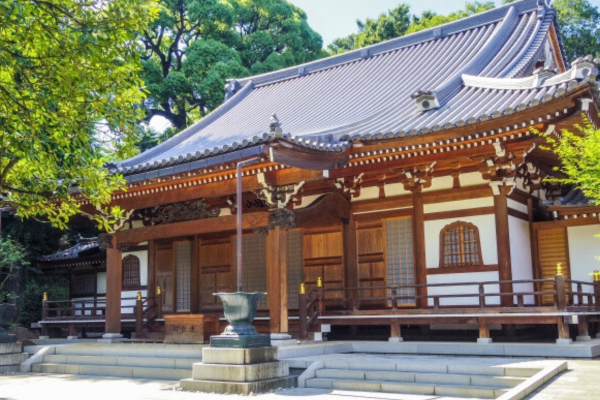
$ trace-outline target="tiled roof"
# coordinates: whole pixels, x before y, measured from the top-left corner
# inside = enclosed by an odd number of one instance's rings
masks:
[[[351,145],[350,139],[381,139],[424,134],[494,118],[532,107],[561,95],[585,81],[585,77],[575,77],[572,71],[554,76],[545,72],[529,77],[543,52],[545,39],[555,18],[554,9],[546,5],[544,1],[524,0],[442,26],[296,67],[238,80],[234,86],[241,88],[215,111],[169,140],[142,154],[114,165],[112,170],[145,179],[151,174],[203,166],[256,154],[267,144],[275,140],[292,142],[296,145],[328,151],[342,151]],[[427,93],[438,102],[439,107],[420,112],[414,98],[415,93]],[[269,131],[269,119],[275,112],[285,135],[276,135]]]
[[[83,238],[78,240],[78,243],[74,246],[59,252],[49,255],[43,256],[38,258],[38,261],[45,262],[65,261],[70,260],[75,260],[82,257],[98,254],[102,251],[101,250],[98,243],[97,238],[89,238],[83,239]]]

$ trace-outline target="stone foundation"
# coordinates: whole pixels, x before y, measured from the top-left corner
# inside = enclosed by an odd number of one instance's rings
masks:
[[[239,394],[247,395],[253,393],[262,393],[271,391],[281,388],[289,388],[294,386],[297,378],[289,375],[289,366],[287,362],[277,361],[277,351],[274,347],[244,348],[203,348],[203,362],[194,364],[191,379],[184,379],[180,381],[181,389],[188,391],[196,391],[216,393]]]
[[[19,372],[20,370],[21,363],[25,361],[28,357],[27,353],[22,353],[21,343],[0,343],[0,372]]]

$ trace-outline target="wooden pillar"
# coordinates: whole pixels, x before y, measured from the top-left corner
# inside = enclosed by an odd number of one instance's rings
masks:
[[[343,235],[344,257],[344,269],[345,283],[347,288],[356,288],[359,286],[358,271],[357,237],[356,234],[356,224],[351,214],[350,219],[343,219]],[[358,309],[359,305],[357,301],[358,294],[354,289],[347,292],[348,299],[352,309]]]
[[[413,222],[415,270],[416,284],[423,285],[427,284],[427,279],[425,238],[424,215],[424,204],[420,187],[413,191]],[[425,297],[420,297],[417,301],[417,306],[420,308],[426,308],[428,305],[428,299]],[[417,288],[416,294],[420,296],[427,296],[427,289],[425,286]]]
[[[274,229],[270,229],[267,236],[266,251],[267,286],[269,314],[270,318],[270,329],[271,333],[288,333],[287,280],[287,230],[275,224]]]
[[[121,334],[121,302],[122,280],[122,252],[116,248],[116,240],[114,240],[112,248],[106,248],[106,263],[107,271],[106,276],[107,278],[106,299],[105,333],[108,334]]]
[[[147,269],[148,275],[147,288],[148,304],[149,306],[156,305],[155,299],[156,293],[156,244],[154,240],[148,240],[148,262]]]
[[[498,186],[499,192],[494,195],[494,202],[498,258],[499,280],[504,281],[512,280],[511,261],[508,213],[508,208],[507,195],[511,188],[506,186]],[[504,308],[513,306],[513,300],[512,296],[501,296],[501,304]],[[513,293],[512,283],[504,283],[500,285],[500,293]]]
[[[190,293],[191,297],[190,302],[190,312],[196,314],[200,312],[200,268],[199,264],[200,250],[200,240],[198,237],[194,237],[192,244],[191,276],[191,288]]]

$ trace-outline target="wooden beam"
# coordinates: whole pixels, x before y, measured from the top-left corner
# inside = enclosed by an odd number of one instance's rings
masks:
[[[113,247],[106,250],[107,256],[107,268],[106,277],[107,281],[106,288],[106,300],[105,333],[110,334],[121,334],[121,300],[122,278],[122,252],[116,249],[116,241],[113,237]]]
[[[118,243],[141,242],[156,239],[162,239],[220,232],[231,231],[235,230],[236,224],[236,215],[187,221],[155,226],[143,227],[122,231],[115,233]],[[257,212],[243,215],[242,222],[243,229],[249,229],[267,226],[269,216],[268,212]]]
[[[350,218],[344,221],[343,230],[342,229],[344,252],[344,266],[345,286],[351,288],[359,287],[358,268],[357,232],[356,227],[356,223],[352,215]],[[352,305],[353,310],[359,306],[354,302],[357,295],[356,291],[353,290],[348,292],[348,296]]]
[[[424,220],[424,207],[423,194],[418,190],[414,192],[413,199],[413,214],[414,250],[416,283],[423,285],[427,284],[427,277],[426,254],[425,247],[426,245]],[[422,308],[426,308],[428,302],[426,297],[420,297],[417,302],[417,307]],[[427,289],[426,285],[421,287],[417,288],[417,294],[421,296],[427,296]]]
[[[147,295],[149,299],[149,305],[155,305],[154,297],[156,296],[156,244],[154,240],[150,240],[148,243],[148,261],[147,269],[148,273],[147,290]]]

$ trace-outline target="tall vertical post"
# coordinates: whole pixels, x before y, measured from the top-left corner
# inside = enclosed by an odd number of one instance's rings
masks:
[[[148,307],[156,306],[155,294],[156,288],[156,244],[154,240],[149,240],[147,245],[148,249],[148,276],[147,285]]]
[[[268,302],[270,321],[270,327],[271,333],[288,333],[288,317],[287,262],[287,229],[278,225],[269,230],[267,237],[266,256],[267,282]]]
[[[421,190],[421,186],[417,186],[413,191],[413,220],[415,267],[416,284],[420,285],[416,291],[418,296],[417,305],[420,308],[425,308],[428,306],[427,291],[427,270],[426,261],[425,238],[424,213],[424,204]]]
[[[356,224],[351,213],[350,218],[342,220],[343,224],[343,235],[344,257],[344,273],[347,288],[358,288],[359,284],[358,273],[358,258],[357,247]],[[357,301],[358,294],[355,290],[351,290],[346,293],[352,309],[359,309],[358,299]]]
[[[191,278],[191,297],[190,312],[196,314],[200,312],[200,305],[201,301],[200,296],[200,267],[199,263],[200,259],[200,242],[199,237],[195,236],[192,243]]]
[[[500,281],[508,281],[512,280],[511,260],[508,212],[508,193],[512,187],[508,186],[500,186],[499,184],[497,193],[494,196],[494,203],[497,245],[498,261],[499,277]],[[513,288],[511,283],[502,283],[500,286],[500,292],[505,295],[501,296],[501,306],[506,307],[512,307],[514,302],[512,296],[506,295],[513,292]]]
[[[122,337],[121,332],[121,302],[122,280],[122,252],[117,249],[117,242],[116,238],[113,234],[110,238],[111,242],[109,247],[106,250],[107,285],[106,292],[106,300],[105,333],[102,338],[109,339],[117,339]]]
[[[258,157],[238,162],[236,168],[236,175],[237,179],[236,184],[236,242],[237,268],[237,283],[236,287],[238,292],[242,292],[242,273],[243,257],[242,253],[243,249],[243,244],[242,213],[242,196],[243,192],[242,183],[242,169],[244,166],[253,164],[259,161]]]

